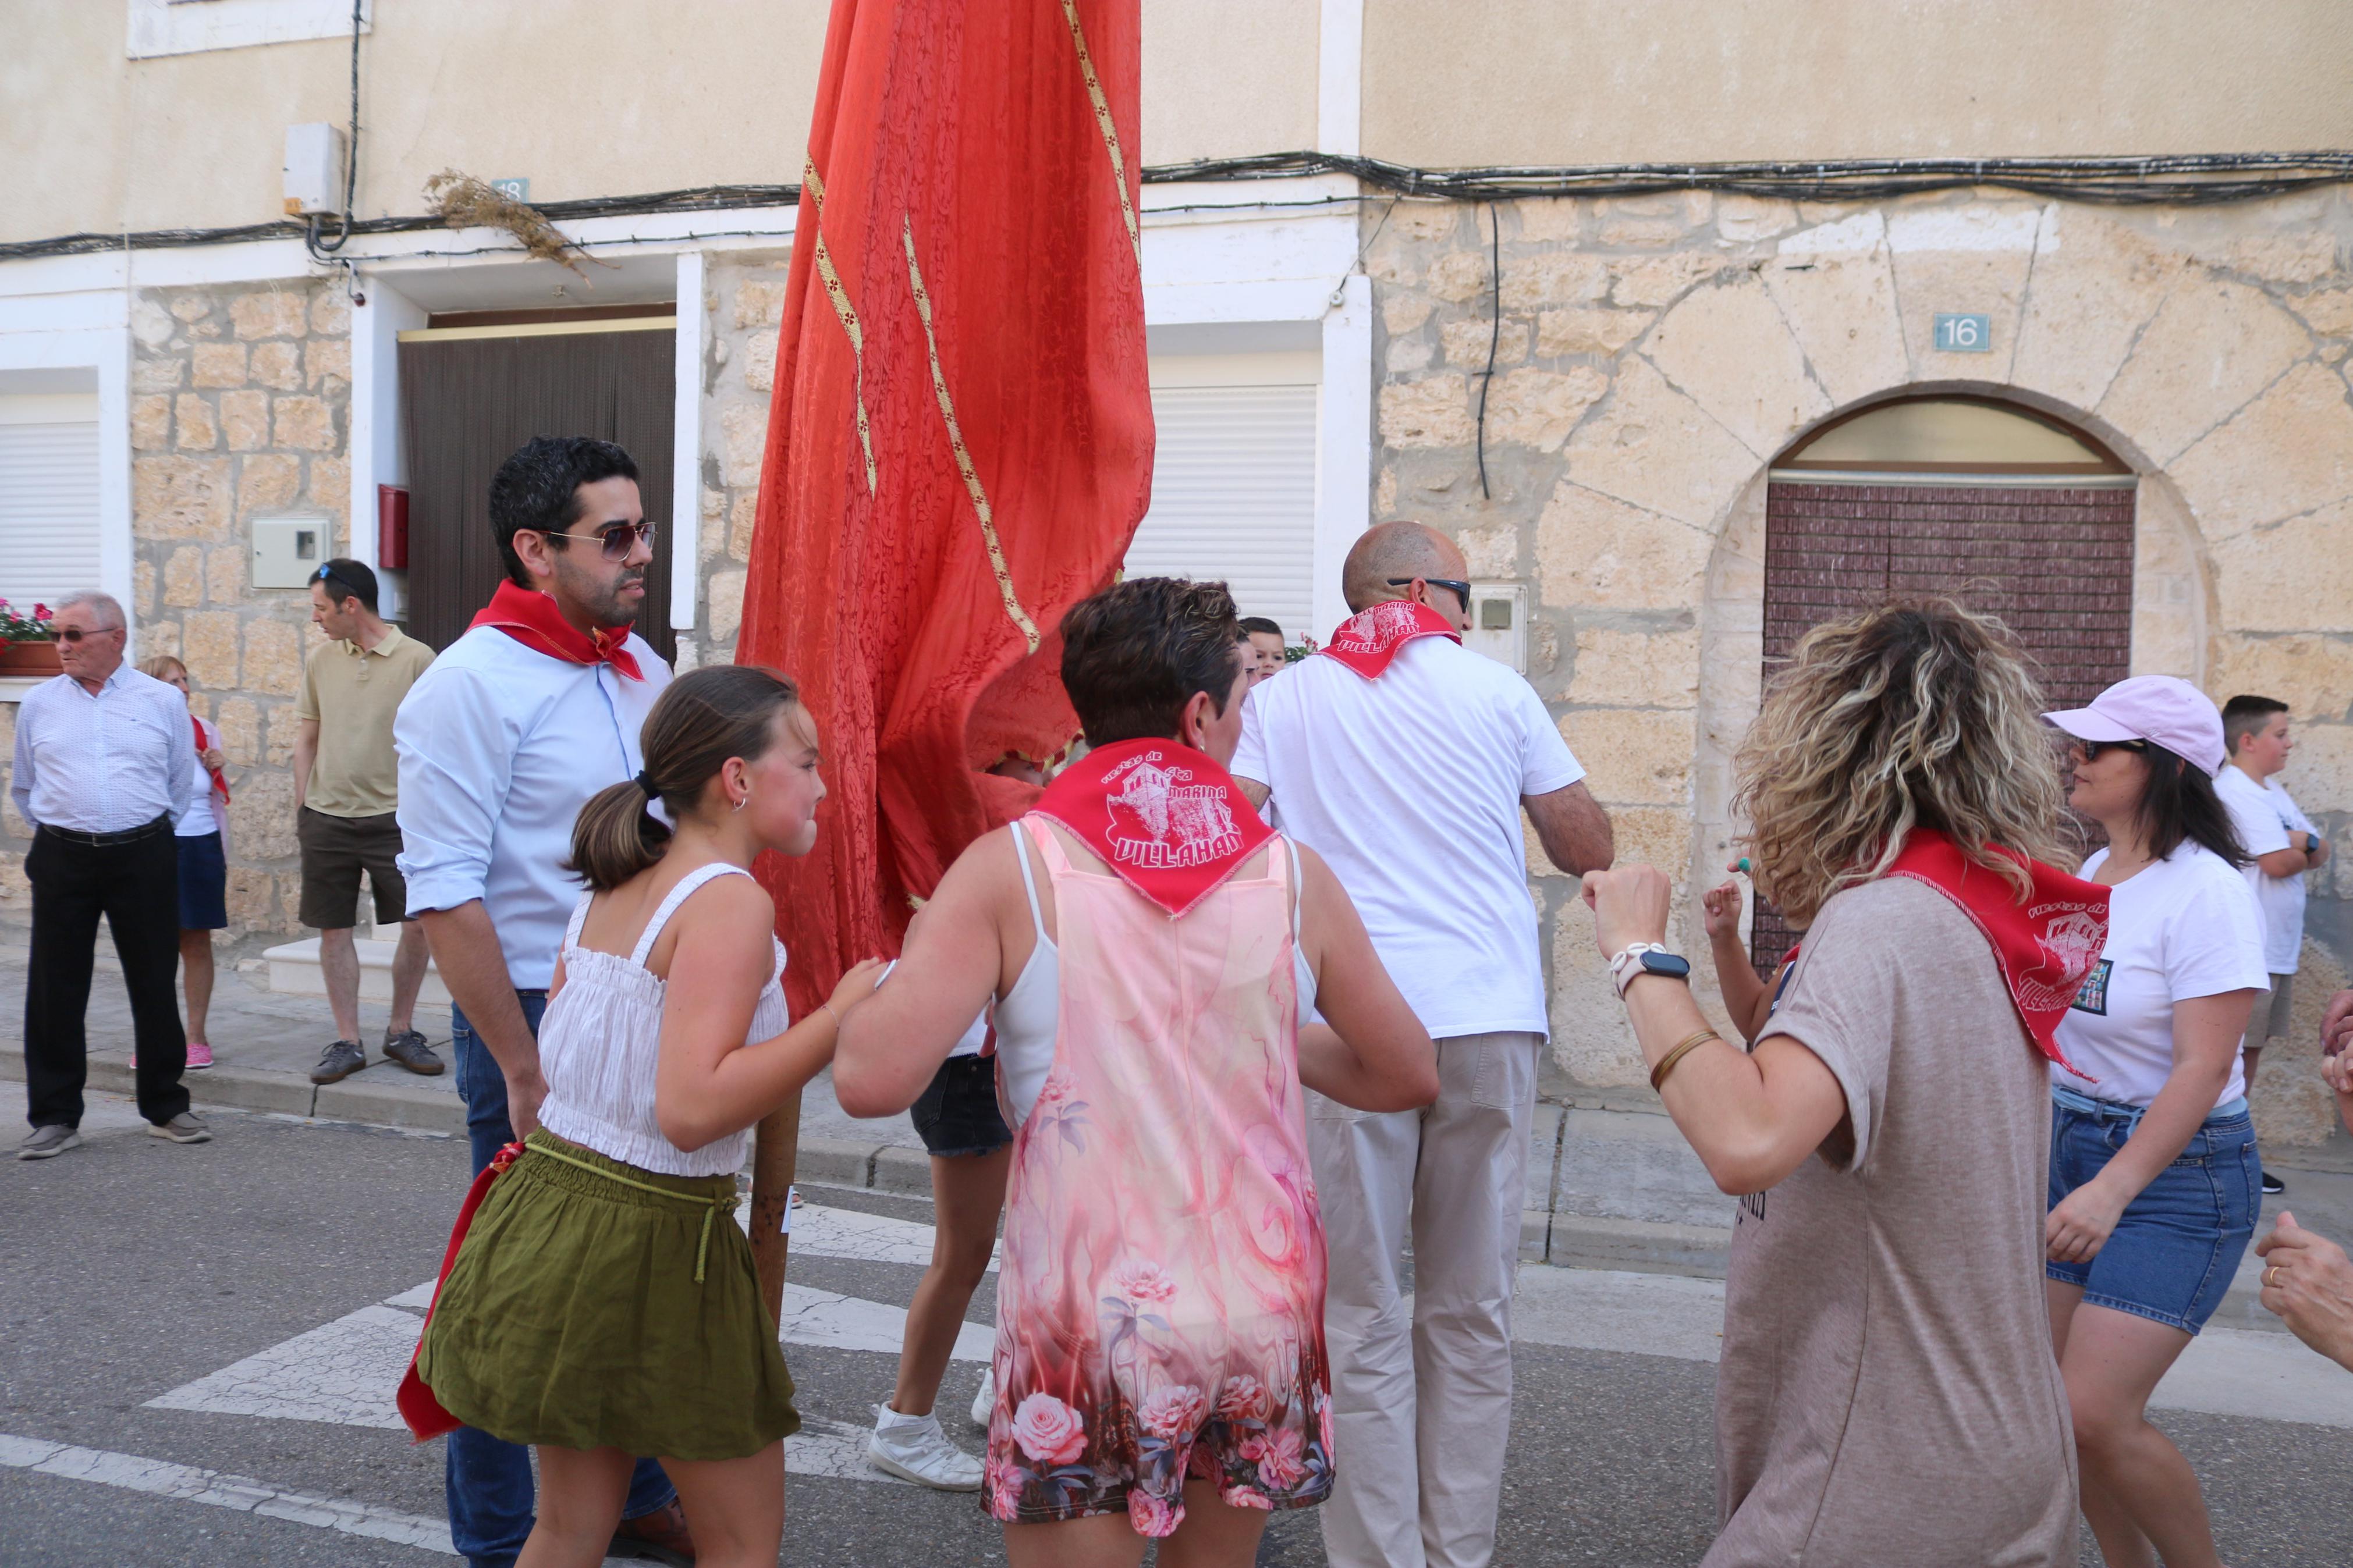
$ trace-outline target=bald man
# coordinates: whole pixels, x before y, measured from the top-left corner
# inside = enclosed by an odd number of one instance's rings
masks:
[[[1354,614],[1321,651],[1250,692],[1231,773],[1256,805],[1272,798],[1285,830],[1323,856],[1352,897],[1388,971],[1439,1046],[1440,1096],[1422,1110],[1364,1114],[1311,1094],[1310,1151],[1330,1250],[1325,1333],[1333,1368],[1336,1490],[1321,1511],[1327,1555],[1335,1568],[1472,1568],[1491,1563],[1512,1391],[1510,1318],[1537,1063],[1549,1027],[1520,816],[1525,809],[1549,859],[1572,876],[1611,863],[1612,830],[1541,700],[1517,673],[1460,646],[1469,622],[1467,565],[1451,540],[1418,523],[1398,521],[1368,530],[1348,554],[1342,588]],[[1409,1321],[1397,1265],[1409,1229],[1417,1269]]]

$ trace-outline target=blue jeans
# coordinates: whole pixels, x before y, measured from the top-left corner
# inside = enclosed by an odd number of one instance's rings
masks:
[[[2102,1249],[2087,1263],[2046,1262],[2046,1278],[2083,1288],[2084,1302],[2149,1319],[2195,1336],[2221,1304],[2251,1239],[2261,1204],[2259,1156],[2246,1103],[2242,1098],[2217,1108],[2192,1135],[2179,1155],[2127,1205]],[[2048,1195],[2051,1207],[2099,1173],[2136,1131],[2147,1108],[2096,1100],[2063,1089],[2054,1090]]]
[[[474,1568],[512,1568],[533,1525],[534,1485],[528,1449],[469,1426],[451,1432],[447,1446],[445,1482],[448,1518],[454,1547]],[[506,1084],[496,1060],[473,1032],[461,1009],[451,1008],[458,1088],[466,1108],[472,1169],[478,1174],[514,1136],[508,1116]],[[623,1515],[632,1519],[662,1509],[676,1498],[676,1491],[656,1460],[645,1458],[636,1466]],[[536,1035],[547,1002],[544,991],[517,992],[528,1025]]]

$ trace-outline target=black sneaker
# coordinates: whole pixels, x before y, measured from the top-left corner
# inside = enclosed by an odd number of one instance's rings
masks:
[[[339,1039],[330,1044],[325,1049],[317,1067],[310,1074],[311,1082],[322,1085],[337,1082],[363,1069],[366,1065],[364,1048],[355,1041]]]
[[[2261,1173],[2261,1190],[2264,1195],[2283,1195],[2286,1190],[2284,1183],[2266,1170]]]
[[[383,1047],[385,1057],[410,1071],[424,1076],[439,1076],[446,1069],[444,1064],[431,1049],[424,1034],[413,1029],[396,1035],[387,1029]]]

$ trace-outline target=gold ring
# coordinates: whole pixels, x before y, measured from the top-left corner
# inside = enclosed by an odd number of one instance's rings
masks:
[[[2273,1288],[2276,1285],[2273,1278],[2279,1270],[2279,1265],[2270,1265],[2262,1272],[2261,1282],[2264,1288]]]

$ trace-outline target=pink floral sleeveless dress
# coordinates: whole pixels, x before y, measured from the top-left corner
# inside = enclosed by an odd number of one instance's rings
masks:
[[[1309,1163],[1296,1055],[1297,1006],[1290,845],[1271,837],[1264,875],[1229,879],[1176,919],[1109,873],[1075,868],[1055,834],[1034,816],[1024,823],[1050,877],[1058,910],[1059,1032],[1053,1066],[1015,1141],[1007,1205],[994,1366],[997,1393],[985,1466],[987,1509],[999,1521],[1045,1523],[1124,1510],[1140,1534],[1163,1538],[1181,1522],[1187,1478],[1211,1480],[1228,1505],[1273,1510],[1318,1504],[1333,1487],[1328,1371],[1323,1331],[1326,1251]]]

